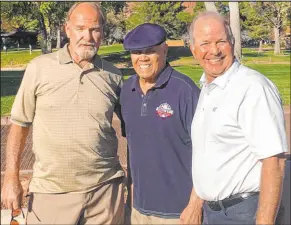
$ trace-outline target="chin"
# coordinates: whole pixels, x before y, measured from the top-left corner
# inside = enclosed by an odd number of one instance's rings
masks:
[[[93,50],[94,51],[86,51],[79,54],[80,58],[85,59],[83,60],[87,60],[93,58],[96,54],[97,52]]]

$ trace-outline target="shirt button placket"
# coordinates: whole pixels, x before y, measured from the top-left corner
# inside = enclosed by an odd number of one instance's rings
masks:
[[[142,99],[141,114],[141,116],[146,116],[147,114],[147,97],[145,94]]]

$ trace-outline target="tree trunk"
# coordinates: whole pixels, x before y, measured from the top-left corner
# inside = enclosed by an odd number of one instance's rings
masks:
[[[279,28],[275,27],[274,28],[274,36],[275,40],[274,53],[276,55],[280,54],[280,32]]]
[[[259,43],[259,47],[258,52],[263,52],[263,40],[261,39]]]
[[[51,53],[52,51],[52,41],[51,32],[52,31],[48,30],[47,43],[47,53]]]
[[[218,11],[214,3],[215,2],[204,2],[206,10],[207,11],[211,11],[219,13],[218,12]]]
[[[40,40],[39,40],[42,52],[42,54],[46,54],[47,52],[47,34],[46,27],[45,25],[43,16],[40,14],[39,18],[40,26],[40,32],[41,36]]]
[[[57,27],[57,41],[56,48],[59,49],[61,48],[61,32],[60,23]]]
[[[230,26],[235,40],[234,51],[235,56],[237,59],[237,60],[241,62],[242,55],[241,44],[241,35],[240,24],[239,9],[238,2],[229,2],[230,18]]]
[[[52,23],[48,22],[47,27],[47,53],[51,53],[52,51],[52,38],[51,29],[52,31],[51,27],[51,24]]]
[[[38,18],[40,25],[40,38],[38,40],[41,47],[42,53],[42,54],[46,54],[48,53],[47,50],[47,34],[45,22],[44,17],[42,13],[38,13]],[[36,3],[39,11],[41,4],[41,2],[36,2]]]

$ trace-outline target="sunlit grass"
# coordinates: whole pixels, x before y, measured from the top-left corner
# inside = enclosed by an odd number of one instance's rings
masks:
[[[285,51],[280,55],[274,55],[272,50],[268,50],[262,53],[258,53],[257,49],[243,48],[243,64],[252,68],[260,72],[274,82],[278,88],[285,105],[290,105],[290,52]],[[177,70],[187,75],[197,84],[199,84],[199,80],[203,72],[197,61],[189,53],[188,49],[184,49],[171,48],[169,52],[169,60],[171,65]],[[13,95],[16,91],[20,82],[23,71],[13,72],[1,72],[1,88],[6,90],[7,92],[1,90],[1,116],[9,114],[15,97]],[[123,54],[124,50],[122,44],[115,44],[110,46],[101,46],[98,53],[109,61],[118,66],[123,66],[122,70],[125,78],[133,72],[132,68],[128,68],[123,62],[130,61],[129,54]],[[33,58],[41,54],[41,51],[33,51],[31,56],[28,51],[8,52],[8,54],[1,52],[1,67],[7,67],[24,66]],[[11,75],[11,77],[6,77]]]

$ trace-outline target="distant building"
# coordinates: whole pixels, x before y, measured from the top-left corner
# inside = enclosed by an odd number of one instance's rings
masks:
[[[25,31],[15,30],[16,31],[8,32],[1,32],[1,46],[5,45],[9,47],[10,46],[16,45],[17,47],[18,43],[20,45],[36,45],[37,43],[37,37],[38,33],[36,32],[29,32]]]

